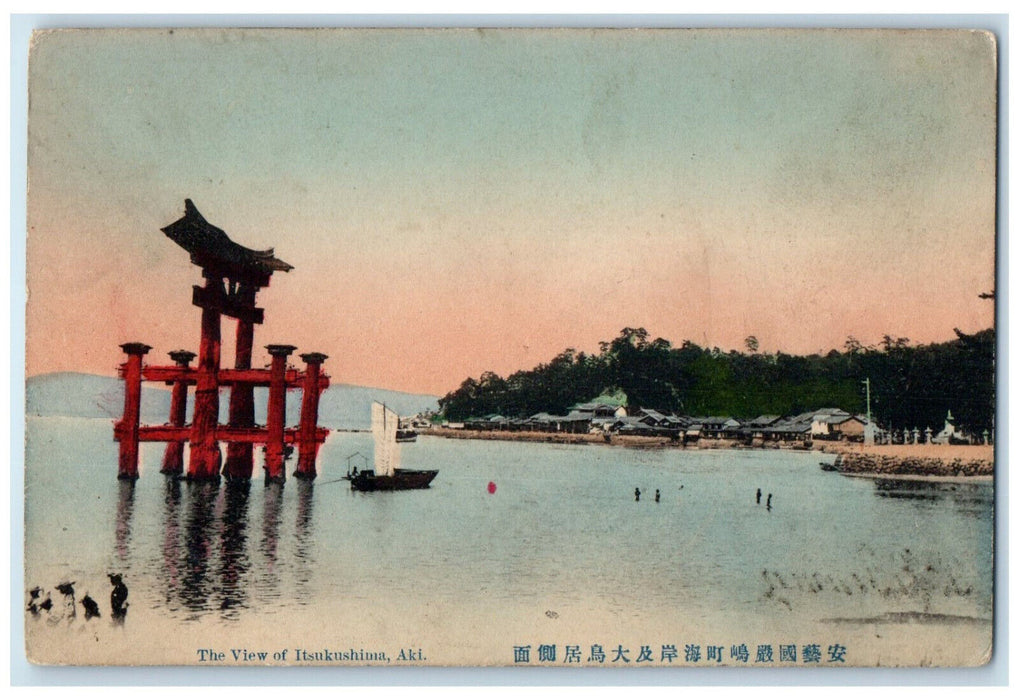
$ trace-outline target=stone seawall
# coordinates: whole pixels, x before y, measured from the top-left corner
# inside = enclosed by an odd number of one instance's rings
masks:
[[[917,475],[950,477],[973,476],[992,476],[994,469],[993,459],[953,457],[947,458],[924,456],[908,456],[873,454],[857,452],[839,453],[834,465],[838,472],[850,474],[862,474]]]

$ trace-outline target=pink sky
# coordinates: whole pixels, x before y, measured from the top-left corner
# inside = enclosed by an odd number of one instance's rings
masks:
[[[475,33],[312,36],[282,33],[222,43],[209,34],[186,32],[139,41],[123,35],[56,36],[41,44],[32,64],[28,257],[28,374],[73,370],[111,375],[122,358],[118,343],[139,340],[155,347],[148,359],[162,364],[176,347],[197,350],[199,311],[190,305],[190,286],[201,282],[185,253],[158,230],[182,215],[185,196],[237,242],[254,248],[271,247],[296,269],[278,274],[259,297],[267,322],[256,330],[256,347],[279,342],[326,353],[333,381],[442,395],[468,376],[530,368],[568,347],[591,351],[626,326],[643,326],[654,336],[730,349],[755,334],[763,350],[805,353],[841,348],[848,334],[875,345],[885,333],[924,343],[952,339],[954,326],[970,333],[993,325],[993,304],[976,296],[994,288],[995,121],[993,47],[984,35],[959,33],[645,34],[626,42],[617,34],[479,36]],[[203,76],[185,89],[182,74]]]

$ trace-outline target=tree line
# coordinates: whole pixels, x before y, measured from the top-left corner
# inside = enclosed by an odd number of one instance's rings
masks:
[[[486,371],[478,379],[470,378],[439,400],[441,412],[449,421],[494,414],[522,418],[544,411],[562,416],[572,406],[611,391],[625,393],[630,410],[648,408],[685,415],[723,415],[747,419],[764,414],[788,416],[824,407],[838,407],[854,413],[866,412],[865,378],[870,380],[872,417],[884,428],[940,428],[950,409],[959,427],[977,434],[992,429],[995,404],[995,329],[966,334],[956,329],[954,341],[916,346],[907,339],[885,335],[879,346],[865,346],[850,335],[841,350],[805,356],[758,352],[759,343],[752,335],[746,339],[746,352],[704,348],[685,340],[678,348],[663,338],[650,339],[645,328],[624,328],[614,340],[601,343],[597,355],[566,349],[548,362],[504,377]]]

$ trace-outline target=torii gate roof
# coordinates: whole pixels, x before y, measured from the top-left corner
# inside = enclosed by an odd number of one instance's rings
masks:
[[[260,251],[242,246],[231,240],[223,230],[208,223],[189,199],[185,199],[185,216],[161,229],[172,240],[190,253],[192,262],[197,265],[243,276],[254,274],[259,275],[270,275],[275,271],[288,271],[294,268],[291,265],[275,257],[273,248]]]

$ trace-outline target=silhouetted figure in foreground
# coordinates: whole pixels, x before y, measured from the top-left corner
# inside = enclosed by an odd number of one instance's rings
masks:
[[[33,616],[37,616],[39,613],[39,607],[36,601],[42,593],[41,587],[35,587],[29,591],[30,598],[27,609]]]
[[[82,598],[81,603],[85,611],[85,619],[89,620],[95,617],[101,617],[98,605],[94,599],[93,599],[87,594]]]
[[[639,502],[641,493],[639,487],[635,489],[635,501]]]
[[[769,512],[772,508],[771,502],[772,498],[772,494],[769,493],[767,497],[766,507]]]
[[[660,490],[656,488],[655,493],[655,503],[660,502]]]
[[[75,592],[73,586],[74,582],[61,583],[57,585],[57,590],[65,597],[65,606],[69,614],[69,617],[77,617],[76,607]]]
[[[758,488],[756,492],[756,503],[759,505],[761,502],[762,492],[760,488]]]
[[[126,616],[127,608],[126,600],[128,596],[128,588],[123,582],[121,574],[108,574],[108,578],[114,587],[111,593],[111,605],[113,620],[122,622]]]

